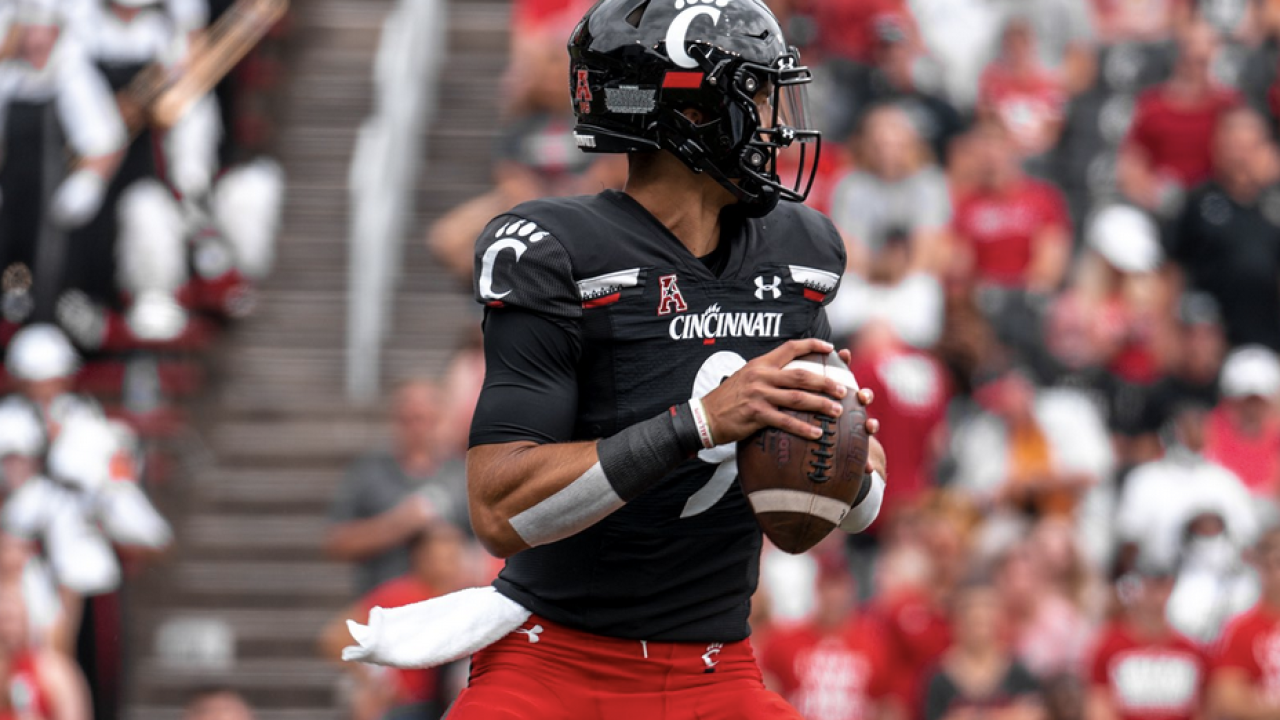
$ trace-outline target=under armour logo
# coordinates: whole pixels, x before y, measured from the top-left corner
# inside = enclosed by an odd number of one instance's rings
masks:
[[[781,279],[777,276],[773,276],[772,283],[766,283],[763,276],[757,276],[754,280],[756,287],[755,296],[757,300],[765,300],[765,292],[771,292],[771,299],[778,299],[781,295]]]
[[[536,643],[540,641],[539,634],[545,630],[540,624],[538,624],[529,629],[517,629],[516,632],[527,635],[530,643]]]
[[[714,668],[719,663],[717,656],[723,647],[723,643],[711,643],[708,647],[706,652],[701,656],[706,666],[704,673],[714,672]]]

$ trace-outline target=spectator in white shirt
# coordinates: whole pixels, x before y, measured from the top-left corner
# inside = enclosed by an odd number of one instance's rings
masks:
[[[860,168],[846,175],[838,184],[832,198],[832,217],[845,239],[849,260],[842,291],[828,311],[835,335],[854,333],[871,320],[885,320],[907,344],[928,349],[939,340],[943,318],[943,289],[935,274],[945,263],[951,208],[946,178],[930,158],[930,151],[903,110],[890,104],[871,111],[865,119],[859,142]]]
[[[1162,566],[1174,566],[1182,549],[1186,526],[1200,513],[1214,513],[1224,520],[1226,533],[1236,547],[1243,549],[1255,541],[1259,527],[1259,517],[1248,491],[1238,477],[1226,468],[1203,457],[1204,426],[1207,410],[1193,405],[1185,405],[1176,411],[1166,430],[1170,443],[1163,458],[1137,466],[1128,477],[1117,508],[1116,523],[1118,539],[1122,546],[1121,561],[1126,565],[1140,559]]]

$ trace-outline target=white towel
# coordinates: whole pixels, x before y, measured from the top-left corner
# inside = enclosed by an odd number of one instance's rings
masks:
[[[345,648],[341,657],[346,661],[356,661],[402,668],[431,668],[466,657],[492,644],[521,626],[531,615],[530,611],[500,594],[492,587],[468,589],[400,608],[372,608],[367,626],[348,620],[348,629],[358,645]]]

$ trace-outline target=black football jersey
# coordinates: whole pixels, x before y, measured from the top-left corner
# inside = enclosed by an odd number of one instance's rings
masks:
[[[596,196],[534,201],[492,220],[476,246],[475,294],[486,309],[486,335],[492,333],[503,313],[536,313],[545,327],[574,334],[574,357],[507,372],[490,364],[472,432],[472,445],[518,440],[565,441],[603,438],[711,390],[750,360],[791,339],[827,335],[824,306],[834,295],[846,261],[843,243],[828,218],[803,206],[784,203],[763,219],[725,221],[722,237],[729,247],[716,275],[645,209],[624,193],[609,191]],[[762,535],[736,479],[733,442],[700,452],[652,489],[597,524],[569,538],[509,557],[495,585],[499,591],[548,620],[607,636],[658,641],[731,642],[747,637],[750,598],[756,587]],[[494,400],[522,378],[560,372],[568,366],[563,392],[548,392],[546,402],[524,409],[531,417],[550,413],[555,402],[567,402],[573,419],[557,432],[512,433],[520,418],[496,417]],[[521,347],[544,345],[536,338],[520,338]],[[486,336],[486,346],[501,339]]]

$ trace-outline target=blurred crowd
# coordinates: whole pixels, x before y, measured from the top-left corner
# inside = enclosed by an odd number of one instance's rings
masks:
[[[208,346],[215,329],[251,309],[254,285],[271,267],[283,189],[282,172],[263,152],[270,143],[269,113],[261,98],[279,78],[270,40],[212,91],[158,114],[147,102],[218,38],[218,22],[231,0],[0,0],[0,344],[5,356],[0,392],[0,718],[76,720],[117,716],[124,653],[121,593],[136,570],[165,551],[173,540],[170,527],[146,492],[165,478],[164,438],[181,430],[181,413],[172,401],[192,392],[200,381],[199,352]],[[248,717],[235,694],[213,689],[192,699],[191,717]]]
[[[880,520],[866,534],[831,538],[803,557],[766,549],[751,638],[767,680],[812,720],[1188,720],[1205,715],[1245,719],[1280,715],[1280,3],[1274,0],[769,0],[815,76],[810,98],[824,133],[821,172],[809,202],[829,214],[847,242],[849,264],[829,319],[858,379],[875,392],[890,479]],[[484,366],[473,337],[441,385],[410,383],[396,397],[397,450],[357,462],[334,503],[327,543],[330,556],[356,562],[361,599],[335,620],[322,643],[333,658],[349,640],[338,618],[364,618],[371,606],[404,603],[485,581],[496,569],[468,537],[460,457]],[[574,150],[564,40],[588,3],[579,0],[516,0],[492,190],[461,205],[427,231],[427,244],[460,286],[470,287],[473,243],[484,223],[520,201],[621,187],[626,165],[617,156],[586,156]],[[457,672],[385,673],[350,667],[355,718],[430,717],[456,692]]]

